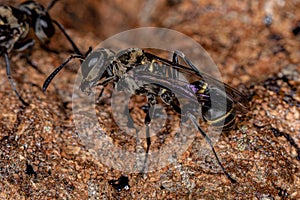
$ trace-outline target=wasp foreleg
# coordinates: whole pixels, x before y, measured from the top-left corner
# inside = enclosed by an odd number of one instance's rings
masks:
[[[18,92],[15,86],[15,84],[11,76],[11,72],[9,58],[7,53],[4,53],[4,56],[6,64],[6,73],[9,81],[11,85],[12,89],[15,93],[16,95],[23,104],[23,105],[28,106],[29,104],[23,100],[23,99]]]

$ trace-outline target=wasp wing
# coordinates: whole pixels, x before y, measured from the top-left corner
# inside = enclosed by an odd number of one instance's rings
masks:
[[[150,53],[145,52],[146,57],[149,59],[154,59],[164,65],[176,70],[184,76],[189,82],[191,84],[196,81],[202,80],[208,84],[210,88],[216,87],[217,88],[221,91],[225,91],[228,99],[229,98],[233,103],[234,101],[234,106],[237,112],[243,114],[248,112],[248,105],[249,103],[247,98],[240,92],[236,89],[223,82],[218,80],[207,74],[194,69],[190,67],[187,67],[182,65],[157,56]]]

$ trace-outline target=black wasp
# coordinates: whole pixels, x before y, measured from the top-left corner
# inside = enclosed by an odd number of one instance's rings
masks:
[[[206,140],[210,146],[222,170],[231,182],[237,182],[226,171],[219,159],[215,151],[211,140],[199,125],[199,120],[195,117],[199,115],[199,108],[189,106],[184,112],[178,104],[178,100],[176,96],[179,96],[189,100],[188,105],[198,105],[201,109],[201,116],[205,123],[225,129],[231,129],[235,123],[235,118],[237,113],[243,114],[247,112],[248,101],[239,91],[223,83],[204,73],[200,72],[196,66],[181,52],[177,51],[174,52],[172,61],[162,58],[138,48],[132,48],[116,53],[108,49],[100,48],[90,53],[86,58],[80,55],[72,55],[49,76],[44,83],[43,90],[45,91],[52,80],[55,76],[71,59],[75,58],[84,59],[81,70],[83,79],[80,86],[82,91],[90,93],[92,88],[98,86],[103,86],[99,96],[101,96],[103,89],[108,83],[112,83],[116,86],[116,82],[122,82],[123,87],[134,94],[147,96],[148,107],[151,108],[160,100],[164,103],[172,107],[174,111],[191,120],[196,128]],[[146,162],[151,142],[149,131],[149,127],[153,113],[149,108],[145,118],[145,124],[147,128],[147,145],[145,162]],[[186,67],[178,62],[180,57],[187,65]],[[185,77],[186,81],[180,79],[179,74],[181,74]],[[130,74],[133,70],[135,74]]]
[[[31,38],[29,34],[31,29],[32,29],[36,36],[43,44],[47,44],[52,36],[54,35],[55,31],[54,24],[60,29],[67,39],[71,44],[74,50],[78,54],[82,54],[70,37],[66,32],[63,27],[60,23],[51,18],[48,12],[58,0],[53,0],[46,9],[40,4],[34,1],[27,1],[22,3],[17,7],[6,5],[0,4],[0,56],[4,56],[5,61],[6,65],[6,72],[12,88],[15,93],[20,100],[24,105],[28,105],[19,94],[15,87],[14,82],[11,75],[10,63],[8,53],[13,50],[21,51],[23,50],[32,48],[35,43],[34,39]]]

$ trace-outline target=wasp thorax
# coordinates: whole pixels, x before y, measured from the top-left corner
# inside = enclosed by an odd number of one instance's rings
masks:
[[[127,49],[118,53],[116,56],[118,59],[123,65],[130,66],[138,64],[142,64],[142,60],[145,58],[143,50],[138,48],[130,48],[128,49]]]
[[[82,74],[84,79],[91,80],[95,78],[98,74],[100,70],[104,63],[104,60],[100,58],[102,57],[100,53],[98,52],[94,52],[89,56],[88,56],[86,60],[82,63],[82,69],[81,67]]]
[[[55,33],[55,30],[50,18],[51,17],[46,16],[42,16],[38,18],[37,18],[35,22],[35,33],[36,35],[39,39],[41,41],[46,44]]]
[[[110,50],[102,48],[98,49],[97,49],[90,54],[89,54],[85,60],[82,64],[81,69],[83,79],[81,85],[81,90],[84,92],[90,91],[90,88],[96,85],[99,80],[105,75],[110,74],[112,73],[110,68],[109,68],[112,63],[114,59],[114,53]]]

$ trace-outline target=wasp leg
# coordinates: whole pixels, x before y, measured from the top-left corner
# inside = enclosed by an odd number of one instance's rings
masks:
[[[162,89],[161,94],[160,92],[160,97],[163,102],[168,105],[172,105],[171,106],[174,110],[176,112],[179,114],[181,114],[181,109],[179,105],[178,99],[177,98],[170,90]]]
[[[201,74],[201,73],[198,68],[194,65],[190,59],[186,57],[184,53],[178,50],[176,50],[175,52],[174,50],[173,57],[173,62],[177,64],[179,64],[178,57],[181,57],[192,69]]]
[[[102,86],[101,90],[97,98],[96,97],[96,102],[97,102],[99,103],[101,98],[104,91],[104,88],[116,77],[110,77],[108,78],[107,78],[101,82],[96,84],[94,87],[101,86]],[[100,79],[102,79],[101,77]]]
[[[29,51],[29,53],[26,53],[21,56],[21,58],[25,58],[25,59],[27,63],[28,64],[36,70],[37,70],[38,73],[45,75],[37,66],[33,63],[32,62],[29,57],[30,57],[32,49],[35,43],[36,42],[32,39],[30,39],[20,42],[15,43],[14,48],[15,49],[18,51],[22,51],[26,49],[30,50]]]
[[[148,106],[149,110],[147,112],[144,123],[145,123],[146,127],[146,139],[147,145],[145,158],[142,170],[141,169],[141,173],[144,173],[146,166],[147,161],[148,159],[148,155],[150,148],[151,143],[150,130],[150,124],[152,119],[154,115],[155,109],[151,109],[156,103],[156,99],[154,94],[150,93],[148,93],[147,96]]]
[[[39,73],[43,75],[46,75],[43,71],[38,68],[38,66],[33,63],[30,59],[28,55],[25,55],[26,62],[32,67]]]
[[[14,44],[14,49],[18,51],[24,51],[26,49],[30,49],[34,46],[35,42],[33,39],[29,39],[21,42],[19,41]]]
[[[218,157],[216,152],[212,144],[212,142],[210,138],[208,136],[201,128],[195,117],[192,114],[188,113],[187,113],[188,117],[190,118],[194,125],[201,134],[205,139],[211,148],[215,157],[217,160],[217,161],[223,172],[226,176],[232,183],[236,183],[237,181],[228,174]]]
[[[104,85],[101,89],[101,90],[97,98],[96,97],[96,102],[99,103],[100,103],[100,100],[104,91]]]
[[[65,52],[69,54],[73,52],[71,50],[61,51],[56,50],[51,48],[48,46],[46,45],[48,44],[41,44],[40,47],[44,50],[51,53],[58,55],[63,52]]]
[[[11,76],[11,74],[10,63],[9,58],[7,53],[4,53],[5,60],[6,64],[6,73],[9,81],[11,85],[12,89],[15,93],[18,98],[22,103],[23,105],[28,106],[29,106],[29,104],[23,100],[23,99],[18,92],[15,86],[15,84]]]

